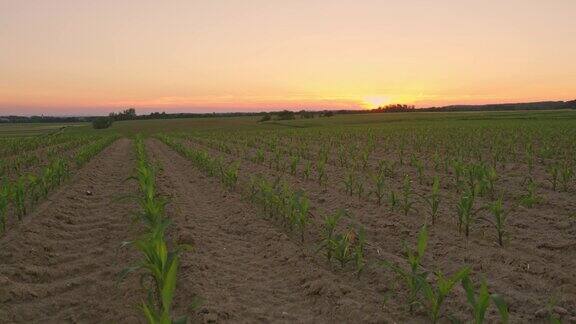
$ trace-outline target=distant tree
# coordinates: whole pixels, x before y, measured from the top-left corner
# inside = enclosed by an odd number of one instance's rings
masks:
[[[280,120],[291,120],[295,119],[295,113],[292,111],[286,110],[282,110],[284,111],[280,111],[277,115],[277,119]]]
[[[259,121],[259,122],[263,122],[270,121],[271,119],[271,115],[268,113],[264,113],[260,120]]]
[[[310,111],[302,110],[298,112],[298,115],[301,117],[299,118],[311,119],[309,118],[314,118],[314,113]]]
[[[378,107],[377,109],[370,110],[370,112],[411,112],[416,110],[414,109],[416,109],[414,105],[398,104],[391,104],[382,107]]]
[[[324,111],[323,113],[321,113],[320,117],[332,117],[334,116],[334,112],[333,111],[329,111],[328,110]]]
[[[133,120],[137,118],[136,111],[134,108],[129,108],[117,113],[111,113],[110,112],[109,117],[116,121],[127,120]]]
[[[92,121],[92,125],[94,129],[104,129],[109,128],[112,124],[113,121],[112,118],[108,117],[98,117]]]

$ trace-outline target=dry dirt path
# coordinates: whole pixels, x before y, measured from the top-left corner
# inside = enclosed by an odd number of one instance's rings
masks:
[[[132,172],[135,166],[131,141],[121,138],[99,154],[74,176],[69,183],[58,190],[26,217],[24,223],[10,229],[4,238],[0,238],[0,323],[62,323],[67,322],[98,323],[107,322],[128,323],[141,321],[136,306],[141,297],[139,287],[134,278],[130,278],[120,286],[116,286],[117,274],[135,259],[135,252],[128,248],[120,249],[121,242],[133,238],[136,233],[131,224],[130,213],[138,207],[134,202],[116,200],[120,196],[137,192],[136,184],[124,181]],[[88,196],[87,189],[94,194]]]
[[[352,275],[331,270],[299,243],[273,224],[259,217],[254,207],[240,198],[239,194],[229,192],[215,179],[206,177],[187,160],[157,140],[148,140],[147,148],[152,157],[163,167],[158,177],[160,191],[171,197],[167,212],[175,224],[170,234],[175,241],[193,243],[194,249],[184,255],[177,289],[176,304],[176,313],[181,315],[196,293],[205,300],[205,304],[192,314],[193,320],[208,322],[285,322],[328,323],[391,322],[383,308],[383,296],[376,286],[371,286],[355,279]]]

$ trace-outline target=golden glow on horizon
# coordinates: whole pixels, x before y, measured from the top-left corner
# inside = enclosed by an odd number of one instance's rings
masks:
[[[102,1],[94,2],[69,0],[35,1],[3,0],[0,4],[0,114],[76,114],[105,113],[132,105],[139,111],[232,111],[294,109],[366,109],[396,103],[430,106],[548,100],[573,100],[576,95],[576,45],[574,41],[576,0],[519,0],[470,2],[455,0],[424,1],[420,0],[393,1],[313,0],[276,1],[262,0],[225,1],[175,0],[163,3],[150,0]]]
[[[363,101],[364,103],[363,107],[366,109],[372,109],[387,105],[391,103],[390,99],[388,97],[384,96],[367,96],[369,97],[365,97]]]

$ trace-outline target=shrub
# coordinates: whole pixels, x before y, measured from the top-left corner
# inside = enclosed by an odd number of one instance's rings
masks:
[[[108,117],[98,117],[92,121],[92,125],[94,129],[104,129],[109,128],[112,124],[113,121],[112,118]]]

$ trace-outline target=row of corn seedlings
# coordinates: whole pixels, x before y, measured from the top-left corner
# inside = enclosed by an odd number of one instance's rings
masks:
[[[23,175],[12,181],[6,180],[0,180],[0,235],[6,231],[8,216],[11,212],[15,215],[17,220],[21,221],[28,211],[42,199],[46,198],[51,191],[61,185],[61,183],[69,177],[71,172],[71,161],[74,161],[77,167],[79,168],[95,155],[115,140],[116,136],[109,136],[84,145],[82,146],[71,160],[57,157],[50,161],[47,166],[34,173]]]
[[[38,149],[60,144],[76,139],[76,135],[59,134],[57,135],[40,136],[30,137],[4,138],[0,138],[0,158],[5,158],[12,155],[20,154]]]
[[[167,243],[166,232],[170,221],[165,214],[166,199],[158,194],[155,181],[156,171],[154,167],[148,160],[142,138],[138,136],[135,141],[135,147],[137,158],[136,176],[133,178],[137,180],[139,187],[139,194],[138,201],[141,209],[136,215],[145,229],[143,234],[139,238],[122,244],[134,246],[142,254],[142,258],[133,266],[126,269],[121,273],[121,279],[132,272],[141,272],[140,282],[146,293],[146,299],[140,304],[140,309],[149,324],[187,323],[186,315],[175,320],[172,309],[181,254],[188,246],[180,245],[172,247]]]
[[[74,137],[70,137],[65,143],[60,143],[45,147],[42,147],[33,151],[27,151],[4,159],[0,159],[0,178],[10,177],[13,173],[22,173],[27,171],[31,167],[56,158],[63,153],[70,151],[94,140],[95,136],[76,136]]]

